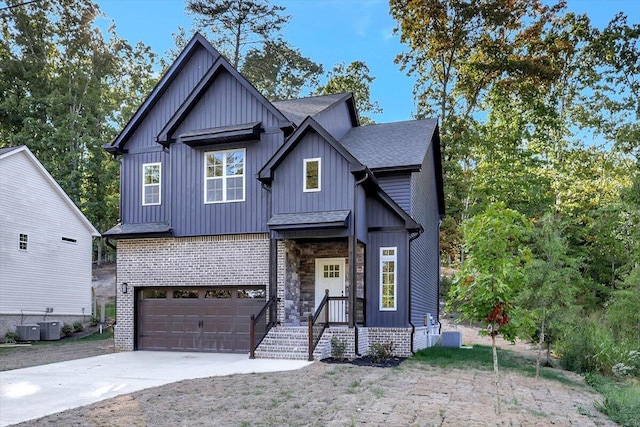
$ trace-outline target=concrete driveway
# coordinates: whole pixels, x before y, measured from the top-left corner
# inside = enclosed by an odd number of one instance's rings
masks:
[[[0,426],[14,424],[70,409],[91,404],[106,399],[140,390],[183,380],[246,373],[255,373],[294,370],[308,365],[312,362],[293,360],[249,359],[247,354],[178,353],[170,352],[153,352],[137,351],[112,354],[15,370],[0,372]]]

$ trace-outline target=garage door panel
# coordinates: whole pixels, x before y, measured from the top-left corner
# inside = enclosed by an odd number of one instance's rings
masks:
[[[154,350],[232,352],[247,352],[249,348],[249,320],[251,315],[256,313],[265,305],[264,288],[245,287],[233,288],[181,288],[150,288],[139,291],[137,319],[138,330],[137,343],[139,349]]]

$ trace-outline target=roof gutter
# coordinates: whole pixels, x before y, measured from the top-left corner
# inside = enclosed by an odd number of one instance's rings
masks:
[[[412,321],[412,313],[411,309],[412,303],[411,297],[412,293],[412,272],[413,266],[411,262],[411,246],[412,242],[416,239],[422,234],[424,230],[422,226],[421,226],[414,236],[409,238],[409,249],[408,247],[409,255],[409,265],[408,298],[408,321],[411,327],[410,348],[411,354],[415,354],[414,346],[415,326]]]

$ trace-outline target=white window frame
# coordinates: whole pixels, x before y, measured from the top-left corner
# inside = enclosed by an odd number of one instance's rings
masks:
[[[398,272],[397,251],[397,247],[381,247],[380,252],[379,279],[380,285],[379,292],[380,290],[379,309],[381,311],[397,311],[397,278]],[[383,304],[384,289],[383,268],[385,262],[394,262],[393,281],[393,307],[384,307]],[[393,250],[393,255],[383,255],[384,252],[389,250]]]
[[[28,234],[24,233],[19,233],[18,245],[18,249],[21,251],[28,251],[28,242],[29,238]]]
[[[246,198],[246,165],[247,167],[246,148],[234,149],[210,151],[204,153],[204,165],[203,174],[204,178],[203,199],[205,204],[231,203],[240,202],[244,202]],[[226,153],[234,152],[238,152],[242,152],[243,160],[243,171],[242,175],[238,175],[226,176]],[[207,177],[207,157],[213,154],[225,154],[222,169],[223,167],[223,177]],[[242,199],[227,200],[227,180],[231,178],[236,178],[241,176],[242,180]],[[218,179],[222,180],[222,200],[214,201],[207,201],[207,181]]]
[[[155,162],[153,163],[144,163],[142,166],[142,206],[152,206],[161,205],[162,196],[161,192],[162,176],[162,162]],[[146,171],[147,167],[154,167],[158,165],[158,183],[147,184],[145,183]],[[153,203],[146,203],[146,188],[158,186],[158,201]]]
[[[322,187],[321,182],[321,175],[322,177],[321,168],[321,158],[307,158],[303,160],[303,192],[320,192]],[[307,188],[307,164],[313,162],[318,162],[318,188]]]

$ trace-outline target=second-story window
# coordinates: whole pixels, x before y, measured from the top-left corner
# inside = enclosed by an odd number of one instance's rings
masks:
[[[309,159],[303,159],[303,192],[314,192],[321,191],[321,158],[311,158]]]
[[[205,153],[205,174],[204,197],[205,203],[214,203],[244,201],[245,195],[245,149],[238,150],[230,150],[211,152]]]
[[[161,163],[150,163],[148,164],[143,164],[143,189],[142,202],[143,206],[153,205],[157,205],[161,204]]]

